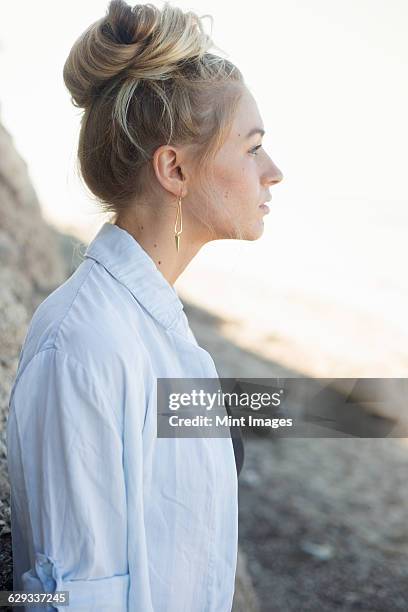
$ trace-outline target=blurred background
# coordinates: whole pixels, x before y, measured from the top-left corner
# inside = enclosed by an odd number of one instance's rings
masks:
[[[213,40],[242,71],[258,105],[266,131],[264,147],[286,177],[272,191],[272,202],[262,238],[256,242],[218,241],[206,245],[175,284],[198,340],[214,357],[220,376],[238,377],[297,376],[324,377],[407,377],[408,365],[408,277],[406,273],[408,249],[407,113],[408,103],[408,5],[405,0],[281,0],[223,3],[210,0],[176,1],[175,5],[214,17]],[[240,477],[240,541],[243,568],[239,575],[245,610],[402,610],[408,610],[408,554],[406,473],[408,461],[406,440],[343,439],[279,440],[249,436],[246,442],[246,462]],[[76,154],[81,111],[73,107],[63,83],[62,67],[73,43],[89,24],[104,15],[108,1],[91,0],[64,5],[46,0],[36,2],[0,3],[0,328],[0,379],[3,426],[0,451],[2,460],[0,529],[4,551],[9,550],[5,430],[8,394],[24,334],[35,306],[79,264],[82,247],[92,239],[105,219],[78,177]],[[10,562],[0,557],[5,582],[9,579]],[[405,411],[384,415],[405,422]]]

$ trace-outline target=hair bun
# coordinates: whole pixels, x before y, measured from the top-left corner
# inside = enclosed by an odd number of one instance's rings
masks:
[[[139,5],[132,7],[128,5],[122,0],[113,0],[110,4],[108,10],[108,14],[101,28],[103,34],[114,43],[127,45],[145,40],[152,32],[157,22],[157,8],[151,4]]]
[[[162,79],[169,78],[180,62],[201,57],[213,44],[211,38],[204,31],[200,18],[193,12],[184,12],[166,2],[161,10],[149,3],[130,6],[123,0],[110,0],[106,15],[89,26],[75,42],[64,65],[63,74],[64,83],[70,92],[73,105],[84,109],[91,105],[103,85],[121,74],[134,79]]]

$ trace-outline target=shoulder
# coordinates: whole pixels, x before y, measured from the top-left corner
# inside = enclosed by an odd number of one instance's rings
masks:
[[[97,373],[102,380],[118,380],[124,377],[129,369],[141,371],[146,367],[146,356],[141,334],[137,328],[139,306],[125,287],[110,275],[108,271],[94,260],[85,259],[68,279],[51,293],[37,308],[31,320],[21,352],[19,364],[19,375],[37,354],[52,349],[60,355],[69,356],[70,363],[79,365],[87,372]]]

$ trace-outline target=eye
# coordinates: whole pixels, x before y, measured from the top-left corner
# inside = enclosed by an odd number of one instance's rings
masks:
[[[251,148],[250,154],[252,154],[256,156],[257,154],[257,150],[261,148],[262,146],[262,144],[261,144],[257,146],[252,149]]]

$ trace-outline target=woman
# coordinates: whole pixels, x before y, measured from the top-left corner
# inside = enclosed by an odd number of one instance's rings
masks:
[[[261,236],[270,186],[282,180],[282,174],[262,148],[263,127],[257,106],[238,69],[230,62],[206,51],[213,45],[197,15],[165,4],[162,11],[150,4],[130,7],[121,0],[111,1],[106,15],[88,28],[75,43],[65,63],[63,75],[75,106],[83,108],[78,154],[82,177],[113,222],[105,222],[85,252],[84,262],[36,309],[23,346],[11,395],[7,435],[12,514],[14,589],[37,592],[69,591],[69,609],[77,611],[184,612],[224,612],[232,610],[237,553],[237,475],[231,437],[161,438],[156,435],[157,378],[218,378],[212,357],[197,344],[173,284],[202,246],[210,241],[225,238],[255,240]],[[48,609],[65,609],[54,600]]]

